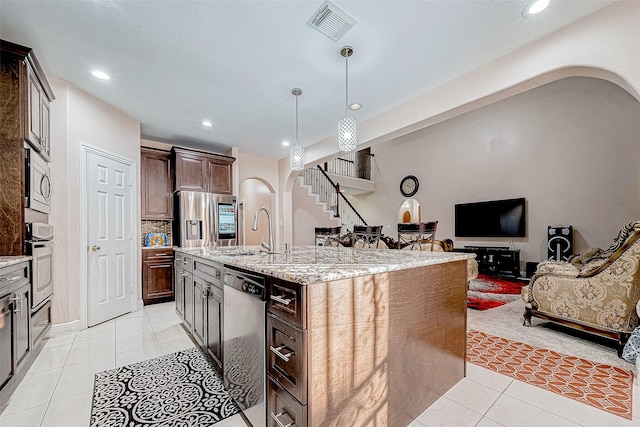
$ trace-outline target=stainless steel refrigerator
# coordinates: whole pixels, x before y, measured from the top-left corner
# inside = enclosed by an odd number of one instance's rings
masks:
[[[238,223],[237,196],[189,191],[180,191],[175,194],[175,205],[177,219],[174,223],[175,242],[179,242],[180,247],[187,248],[221,246],[232,246],[237,245]]]

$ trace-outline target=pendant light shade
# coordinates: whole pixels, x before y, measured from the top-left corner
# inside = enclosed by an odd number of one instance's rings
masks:
[[[340,53],[345,59],[345,67],[346,71],[345,76],[345,117],[338,121],[338,146],[341,151],[354,151],[357,146],[357,125],[355,119],[348,116],[349,107],[348,96],[348,59],[353,53],[353,48],[349,46],[345,46],[341,48]]]
[[[300,146],[298,140],[298,97],[302,94],[302,90],[299,88],[295,88],[290,91],[296,98],[296,133],[295,144],[290,147],[289,159],[290,161],[290,169],[297,171],[304,169],[304,147]]]

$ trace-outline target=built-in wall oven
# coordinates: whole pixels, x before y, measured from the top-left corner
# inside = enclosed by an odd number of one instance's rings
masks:
[[[53,227],[47,223],[26,223],[27,250],[27,254],[32,256],[32,275],[31,279],[32,293],[32,313],[42,307],[53,293]]]
[[[25,148],[25,197],[26,207],[36,211],[48,214],[50,213],[50,202],[52,190],[51,185],[49,165],[44,160],[38,153],[29,148]]]

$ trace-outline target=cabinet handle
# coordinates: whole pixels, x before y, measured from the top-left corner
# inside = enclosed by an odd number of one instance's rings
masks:
[[[12,282],[17,280],[25,276],[21,275],[16,275],[18,276],[14,276],[7,279],[8,282]]]
[[[154,254],[154,257],[160,257],[167,256],[170,254],[166,253],[160,253],[158,254]]]
[[[13,312],[21,315],[22,313],[22,299],[20,295],[16,294],[14,295],[17,295],[13,298],[9,298],[9,301],[19,302],[19,306],[18,304],[16,304],[16,308],[13,311]]]
[[[292,300],[290,299],[286,299],[280,296],[275,295],[271,295],[270,298],[275,301],[286,306],[290,304]]]
[[[279,419],[280,415],[281,416],[285,414],[282,412],[275,414],[272,412],[270,412],[270,415],[272,419],[276,422],[279,427],[290,427],[295,426],[295,422],[293,423],[283,424]]]
[[[277,356],[286,362],[289,362],[292,355],[295,355],[295,352],[291,351],[286,354],[284,354],[280,351],[284,348],[286,348],[287,347],[283,345],[276,348],[272,346],[270,346],[270,351],[274,353]]]

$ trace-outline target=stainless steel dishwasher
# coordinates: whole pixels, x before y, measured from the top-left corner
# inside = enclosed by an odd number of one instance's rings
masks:
[[[237,404],[254,427],[266,427],[266,364],[265,345],[266,323],[266,277],[225,265],[224,270],[223,350],[223,368],[224,384]]]

